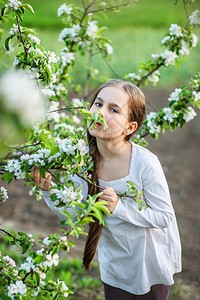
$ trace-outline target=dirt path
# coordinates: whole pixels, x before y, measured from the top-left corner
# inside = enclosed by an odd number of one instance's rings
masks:
[[[183,280],[184,284],[189,285],[192,291],[188,297],[185,293],[186,300],[199,300],[200,290],[199,286],[200,282],[200,226],[199,222],[200,208],[199,204],[200,186],[200,165],[199,161],[200,131],[200,118],[196,117],[193,121],[185,125],[183,129],[176,129],[174,133],[168,132],[164,135],[161,135],[159,141],[155,141],[148,137],[150,143],[149,149],[157,154],[162,164],[168,181],[180,231],[183,249],[183,272],[179,274],[174,278]],[[47,207],[44,201],[35,202],[34,198],[28,195],[29,188],[24,186],[23,182],[14,182],[8,186],[9,194],[9,200],[5,203],[0,203],[0,222],[2,227],[14,229],[15,231],[34,232],[43,237],[60,229],[59,220]],[[168,92],[158,89],[155,91],[149,89],[146,93],[150,102],[154,103],[154,107],[160,108],[163,104],[167,105],[167,100]],[[84,240],[77,241],[77,247],[68,255],[81,257]],[[0,186],[5,184],[0,181]]]

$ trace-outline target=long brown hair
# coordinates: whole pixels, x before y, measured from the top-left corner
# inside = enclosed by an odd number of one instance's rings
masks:
[[[116,79],[113,79],[101,85],[96,91],[93,97],[90,108],[92,106],[99,93],[103,88],[112,86],[116,86],[120,88],[127,93],[129,97],[129,102],[128,104],[129,110],[128,122],[136,121],[138,124],[137,131],[142,124],[145,114],[145,97],[142,91],[136,86],[130,82]],[[83,257],[83,267],[88,270],[91,262],[95,254],[96,250],[101,234],[103,226],[99,224],[98,219],[94,218],[93,221],[95,222],[90,222],[88,234],[84,250]],[[100,161],[100,154],[97,145],[96,141],[96,137],[93,137],[88,130],[87,135],[89,147],[89,153],[92,157],[94,162],[94,169],[91,171],[92,181],[95,184],[88,184],[88,194],[92,196],[96,194],[100,191],[98,186],[99,186],[98,178],[97,174]],[[131,138],[132,134],[124,137],[127,141]]]

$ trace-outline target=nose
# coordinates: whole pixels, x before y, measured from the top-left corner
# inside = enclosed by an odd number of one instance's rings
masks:
[[[105,110],[103,106],[99,108],[98,107],[99,114],[103,117],[105,117]]]

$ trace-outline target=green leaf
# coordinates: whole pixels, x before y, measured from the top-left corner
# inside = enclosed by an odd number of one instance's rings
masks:
[[[23,254],[28,250],[29,246],[30,245],[26,244],[22,243],[21,245],[22,249],[22,254]]]
[[[3,180],[7,181],[8,185],[12,180],[12,179],[14,176],[15,175],[7,171],[2,175],[2,180]]]
[[[83,226],[87,224],[92,221],[92,217],[86,217],[88,218],[83,218],[82,220],[78,222],[78,225],[83,225]]]
[[[35,14],[33,9],[31,5],[27,4],[24,4],[21,6],[27,9],[33,14]]]
[[[40,275],[36,272],[35,271],[33,275],[34,281],[35,281],[37,286],[39,286],[40,282]]]
[[[52,255],[56,254],[58,251],[58,246],[54,246],[52,251]]]
[[[97,35],[99,35],[105,31],[106,29],[107,31],[107,27],[104,26],[102,27],[98,30]]]
[[[105,213],[109,216],[110,216],[110,212],[106,206],[98,206],[99,207],[97,208]]]
[[[34,264],[37,265],[35,264],[39,264],[43,261],[43,257],[42,256],[37,256],[34,260]]]
[[[3,300],[10,300],[11,298],[6,295],[1,293],[0,296],[1,298],[0,299]]]
[[[9,36],[5,41],[5,47],[8,52],[9,50],[9,44],[10,40],[15,36],[11,35],[13,36]]]
[[[90,215],[92,215],[98,219],[101,225],[102,223],[104,226],[105,223],[102,212],[95,207],[91,207],[91,211],[95,212],[94,213],[90,213]]]
[[[40,172],[40,176],[43,178],[45,178],[46,170],[44,167],[40,167],[39,170]]]
[[[68,219],[72,220],[72,216],[71,213],[70,213],[67,211],[62,211],[62,212]]]

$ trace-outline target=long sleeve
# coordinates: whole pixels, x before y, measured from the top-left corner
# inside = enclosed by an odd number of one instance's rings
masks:
[[[54,187],[56,188],[49,191],[45,191],[41,190],[41,193],[46,203],[51,210],[59,217],[63,220],[66,220],[67,218],[62,212],[66,210],[71,214],[74,219],[75,215],[74,208],[75,207],[67,208],[64,206],[59,208],[55,206],[54,202],[52,202],[51,197],[52,194],[57,192],[56,186]],[[81,191],[83,196],[83,197],[82,201],[86,201],[87,197],[88,190],[87,183],[83,180],[75,175],[76,176],[70,176],[70,178],[69,179],[73,181],[75,185],[76,189],[78,189],[82,184],[83,186]],[[51,185],[55,185],[54,183]]]
[[[128,222],[132,223],[137,226],[147,228],[164,228],[168,227],[171,223],[174,217],[174,212],[172,206],[168,187],[165,176],[159,161],[155,155],[152,155],[147,162],[141,174],[141,178],[143,194],[143,199],[147,205],[147,209],[143,208],[140,212],[138,209],[138,205],[133,199],[127,198],[123,202],[119,200],[117,205],[111,216],[113,217],[119,218]]]

